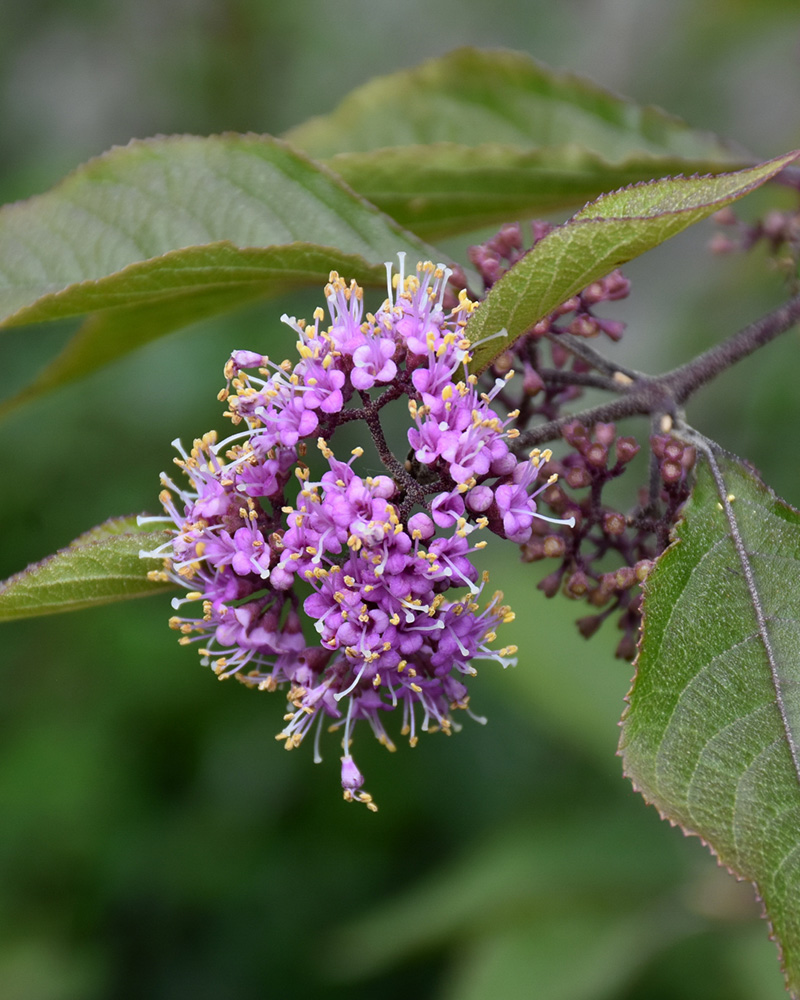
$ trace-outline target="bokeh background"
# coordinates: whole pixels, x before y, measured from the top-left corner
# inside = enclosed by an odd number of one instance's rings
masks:
[[[391,756],[364,737],[357,745],[359,763],[381,808],[377,816],[340,801],[336,748],[315,768],[308,747],[287,755],[275,742],[284,702],[216,681],[167,629],[167,597],[2,626],[0,667],[0,995],[6,1000],[99,1000],[305,997],[582,1000],[770,1000],[784,996],[774,950],[750,889],[725,876],[698,842],[661,823],[621,778],[615,730],[632,669],[614,658],[612,626],[585,644],[570,621],[582,611],[537,593],[535,568],[518,564],[511,546],[493,555],[493,582],[514,602],[520,663],[513,671],[484,667],[473,686],[473,708],[490,719],[453,737],[431,736]],[[256,0],[4,0],[0,38],[0,200],[9,201],[43,191],[78,163],[136,135],[235,130],[277,133],[332,106],[370,76],[406,67],[463,44],[517,48],[738,141],[765,158],[799,145],[800,21],[795,0],[568,0],[271,2]],[[0,579],[49,554],[107,516],[155,509],[159,472],[171,464],[170,441],[222,425],[216,400],[224,358],[233,347],[259,348],[266,331],[275,338],[281,311],[310,315],[316,299],[299,295],[182,331],[6,420],[0,495]],[[678,363],[781,301],[781,283],[762,257],[716,259],[706,253],[710,224],[633,263],[634,296],[614,313],[627,320],[625,363],[653,372]],[[710,387],[689,413],[698,426],[753,461],[786,499],[800,505],[796,452],[798,342],[794,333]],[[0,389],[7,395],[58,350],[72,325],[5,331],[0,340]],[[480,233],[445,247],[457,260]]]

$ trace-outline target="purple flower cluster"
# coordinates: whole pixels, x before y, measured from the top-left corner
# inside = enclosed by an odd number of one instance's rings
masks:
[[[388,298],[377,313],[364,315],[362,289],[332,273],[325,290],[330,322],[318,308],[311,324],[283,316],[298,337],[299,361],[277,365],[255,352],[235,351],[225,367],[227,385],[220,395],[237,430],[223,441],[210,432],[175,459],[189,483],[181,488],[164,474],[161,498],[173,537],[156,553],[166,560],[162,576],[189,589],[173,606],[200,601],[203,617],[172,617],[183,644],[200,641],[202,658],[222,679],[233,676],[258,690],[288,689],[288,709],[279,739],[294,748],[312,731],[316,761],[322,727],[342,731],[342,783],[345,799],[375,807],[350,753],[354,723],[365,719],[382,744],[395,749],[382,720],[394,708],[402,711],[402,732],[414,745],[419,730],[458,728],[450,713],[469,704],[465,678],[475,673],[472,660],[488,657],[507,666],[516,648],[490,649],[497,625],[514,617],[496,592],[481,610],[485,582],[469,557],[486,543],[472,538],[484,528],[520,543],[529,540],[536,516],[537,472],[548,453],[519,460],[512,451],[514,413],[501,419],[491,403],[506,381],[498,378],[492,390],[482,394],[468,368],[470,345],[462,332],[475,305],[462,292],[453,310],[443,306],[450,271],[426,262],[408,276],[387,266]],[[364,452],[357,447],[345,462],[327,444],[340,426],[362,418],[388,475],[361,475],[355,467]],[[403,463],[388,452],[380,421],[383,406],[406,395],[410,413],[409,458]],[[304,635],[301,609],[314,626],[316,642]]]

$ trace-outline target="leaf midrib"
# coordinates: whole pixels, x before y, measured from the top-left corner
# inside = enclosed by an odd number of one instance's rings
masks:
[[[728,498],[728,491],[714,453],[708,453],[706,457],[708,461],[726,519],[730,528],[730,536],[741,565],[745,581],[756,616],[759,636],[768,662],[776,703],[794,767],[795,777],[800,787],[800,762],[798,750],[789,721],[781,688],[778,664],[766,626],[767,621],[756,583],[748,552],[740,532],[738,522],[734,514],[732,505]]]

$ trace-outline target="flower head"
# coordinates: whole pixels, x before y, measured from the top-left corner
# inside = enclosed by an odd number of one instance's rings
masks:
[[[316,309],[313,324],[283,316],[297,335],[297,360],[276,365],[256,351],[234,351],[225,367],[226,387],[220,395],[236,430],[224,441],[208,433],[175,460],[189,484],[180,487],[164,474],[161,501],[172,528],[171,541],[158,552],[165,558],[164,574],[189,592],[173,601],[176,612],[195,602],[201,616],[171,618],[183,644],[199,643],[202,658],[222,679],[234,676],[252,689],[287,691],[288,711],[278,738],[291,750],[313,732],[314,758],[319,760],[322,729],[340,731],[344,798],[376,808],[350,751],[355,729],[364,720],[384,746],[395,748],[384,721],[392,711],[402,715],[401,731],[414,745],[420,731],[458,728],[452,713],[468,706],[467,680],[475,673],[473,660],[487,657],[505,666],[513,661],[515,647],[492,649],[497,627],[513,617],[499,593],[482,602],[486,584],[470,558],[486,541],[473,541],[487,527],[518,542],[527,539],[537,511],[533,497],[539,459],[518,460],[511,449],[514,413],[502,416],[494,406],[506,380],[500,378],[486,394],[468,371],[469,347],[463,330],[475,306],[462,292],[454,309],[443,306],[450,271],[426,262],[406,277],[402,255],[399,275],[387,265],[388,295],[378,312],[364,316],[362,289],[332,273],[325,291],[330,323],[324,327],[324,310]],[[387,472],[371,476],[361,466],[361,447],[344,460],[331,449],[338,427],[361,418]],[[414,461],[402,463],[388,451],[381,426],[381,409],[405,394],[412,422],[407,435]],[[303,613],[312,625],[303,631]]]

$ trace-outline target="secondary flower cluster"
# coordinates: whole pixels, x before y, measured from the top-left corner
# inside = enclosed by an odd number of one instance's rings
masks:
[[[189,481],[180,487],[164,474],[160,500],[173,527],[171,540],[157,552],[166,563],[159,575],[189,589],[173,606],[200,601],[203,617],[172,617],[182,643],[201,642],[201,655],[222,679],[233,676],[260,691],[286,687],[289,706],[279,738],[292,749],[313,730],[316,761],[322,726],[342,731],[342,782],[345,798],[375,807],[350,753],[354,723],[365,719],[381,743],[394,750],[382,718],[396,708],[402,715],[402,732],[415,744],[418,730],[453,729],[452,709],[468,708],[467,677],[475,672],[472,661],[485,656],[507,666],[516,648],[490,649],[497,625],[514,617],[497,592],[480,608],[485,582],[469,557],[486,542],[472,542],[473,533],[486,528],[522,544],[531,538],[536,511],[537,473],[548,452],[518,459],[508,445],[516,435],[513,413],[501,418],[491,404],[507,380],[498,378],[490,392],[481,393],[468,369],[470,345],[462,333],[474,305],[462,291],[453,309],[445,309],[449,270],[425,262],[408,276],[387,266],[388,296],[378,313],[364,315],[362,289],[332,273],[325,290],[330,323],[318,308],[311,324],[282,316],[298,337],[299,360],[276,365],[257,352],[235,351],[224,368],[228,384],[220,395],[237,430],[223,441],[208,433],[175,460]],[[345,462],[328,445],[339,426],[363,419],[387,474],[364,475],[355,468],[364,451],[356,447]],[[380,420],[384,406],[406,395],[410,417],[408,460],[401,462],[388,450]],[[304,635],[300,606],[318,634],[313,643]]]

